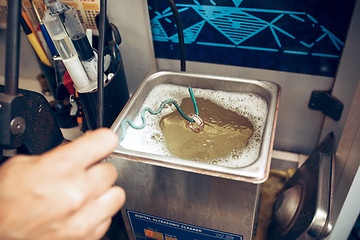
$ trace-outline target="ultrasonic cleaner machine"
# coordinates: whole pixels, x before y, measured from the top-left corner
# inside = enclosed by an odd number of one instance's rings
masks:
[[[278,85],[271,82],[196,74],[158,71],[151,73],[147,76],[113,124],[112,128],[120,137],[125,129],[121,126],[124,119],[134,119],[141,110],[143,103],[152,89],[159,85],[169,84],[181,87],[191,86],[196,94],[197,89],[213,90],[225,92],[248,93],[258,96],[266,102],[267,108],[264,125],[260,133],[260,142],[255,159],[251,160],[247,165],[238,167],[219,165],[179,158],[155,152],[149,153],[144,146],[134,150],[120,143],[116,150],[107,160],[116,166],[119,175],[116,183],[125,189],[127,196],[126,202],[121,211],[130,239],[193,240],[218,239],[251,240],[255,232],[260,198],[261,184],[268,178],[278,107],[280,89]],[[162,94],[157,94],[156,100],[159,104],[163,101]],[[243,102],[236,102],[231,104],[240,106]],[[134,135],[141,134],[141,130],[136,130]],[[145,119],[154,118],[149,113]]]

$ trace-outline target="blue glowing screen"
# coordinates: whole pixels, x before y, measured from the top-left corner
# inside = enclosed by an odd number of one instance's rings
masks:
[[[175,0],[183,25],[186,53],[186,60],[265,69],[334,77],[336,72],[346,37],[354,5],[354,0],[341,1],[329,0]],[[148,0],[149,13],[156,57],[170,59],[179,59],[178,39],[175,21],[167,0]]]

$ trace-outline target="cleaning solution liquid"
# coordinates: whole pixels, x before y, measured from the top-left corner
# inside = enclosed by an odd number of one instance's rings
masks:
[[[187,127],[185,121],[173,105],[166,105],[160,114],[154,115],[146,114],[146,127],[140,131],[127,126],[125,137],[119,144],[125,148],[136,151],[159,155],[168,156],[194,161],[198,161],[221,166],[235,168],[247,166],[254,162],[259,154],[262,136],[268,111],[267,101],[253,93],[239,93],[205,89],[193,88],[199,111],[199,116],[205,123],[203,131],[199,133],[195,133]],[[141,110],[147,107],[153,110],[159,109],[160,103],[168,99],[173,99],[178,103],[185,114],[194,113],[194,108],[186,87],[169,84],[161,84],[151,90],[140,108],[138,113],[133,120],[135,125],[142,125]]]
[[[184,120],[179,113],[175,111],[161,118],[160,125],[164,138],[166,146],[170,153],[177,157],[185,159],[191,159],[201,161],[207,161],[219,158],[225,157],[237,149],[241,149],[247,146],[250,138],[254,130],[252,123],[245,117],[240,115],[233,111],[224,108],[208,99],[198,98],[197,100],[200,116],[204,122],[204,129],[200,133],[196,133],[188,129],[184,124]],[[193,111],[193,106],[190,98],[184,98],[180,107],[184,112],[189,113]]]

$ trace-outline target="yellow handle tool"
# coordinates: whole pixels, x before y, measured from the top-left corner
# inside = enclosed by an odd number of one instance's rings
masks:
[[[30,43],[34,49],[41,62],[48,66],[51,66],[51,64],[46,55],[44,51],[35,34],[35,33],[32,32],[30,28],[27,24],[24,18],[21,16],[20,22],[23,29]]]

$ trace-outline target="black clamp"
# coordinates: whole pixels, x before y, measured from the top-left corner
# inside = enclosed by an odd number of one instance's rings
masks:
[[[308,105],[310,109],[322,111],[324,114],[332,118],[333,120],[338,121],[340,120],[344,106],[342,102],[333,96],[331,95],[330,91],[313,91],[311,95],[310,101]]]

